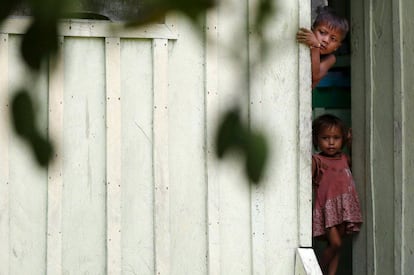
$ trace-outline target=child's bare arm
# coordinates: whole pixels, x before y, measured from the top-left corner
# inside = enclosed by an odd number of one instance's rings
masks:
[[[320,81],[327,73],[330,68],[335,64],[336,60],[336,59],[335,55],[331,54],[328,55],[321,58],[320,55],[319,50],[320,49],[316,48],[315,49],[311,49],[311,53],[312,73],[312,89],[316,87],[316,86]]]
[[[304,28],[300,28],[296,36],[298,42],[306,45],[310,47],[311,52],[312,74],[312,89],[316,87],[319,82],[327,73],[330,68],[334,65],[336,61],[336,57],[332,54],[330,54],[321,58],[320,53],[320,47],[321,45],[315,35],[311,30]]]

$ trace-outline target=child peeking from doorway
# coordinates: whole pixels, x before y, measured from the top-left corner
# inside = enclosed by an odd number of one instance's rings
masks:
[[[320,264],[324,274],[335,275],[337,270],[342,241],[345,236],[360,231],[360,227],[362,223],[362,215],[360,209],[360,205],[353,177],[350,168],[350,160],[348,156],[341,151],[343,147],[349,137],[349,133],[344,124],[338,117],[329,114],[325,114],[318,117],[313,121],[312,128],[312,139],[315,149],[319,151],[312,156],[312,182],[314,193],[314,204],[312,216],[312,233],[313,237],[327,241],[328,244],[321,255]]]
[[[333,53],[341,46],[341,42],[345,39],[349,29],[348,21],[343,17],[339,15],[327,6],[322,6],[317,8],[317,16],[312,26],[312,30],[304,28],[300,28],[296,36],[298,42],[309,46],[311,53],[312,75],[312,89],[316,87],[320,80],[326,75],[328,71],[336,62],[336,58]]]

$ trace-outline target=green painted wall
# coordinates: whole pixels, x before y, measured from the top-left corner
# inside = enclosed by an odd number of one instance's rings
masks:
[[[392,1],[386,0],[372,1],[363,1],[351,0],[352,52],[351,62],[352,70],[352,94],[354,141],[353,155],[354,173],[358,182],[364,182],[359,187],[359,192],[363,200],[365,223],[364,227],[354,246],[354,274],[411,274],[413,267],[413,214],[408,212],[413,208],[412,170],[414,162],[412,141],[413,131],[411,120],[413,109],[413,86],[411,74],[413,70],[413,42],[414,30],[410,27],[414,8],[412,1]]]

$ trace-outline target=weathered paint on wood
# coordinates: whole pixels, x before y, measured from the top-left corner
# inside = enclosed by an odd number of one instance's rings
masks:
[[[43,170],[35,163],[32,155],[26,153],[29,148],[20,138],[9,138],[8,150],[9,150],[8,166],[9,216],[8,222],[9,230],[9,268],[8,272],[11,274],[45,273],[46,251],[46,236],[47,206],[46,202],[47,196],[47,171]],[[21,40],[19,36],[9,35],[8,59],[9,63],[8,78],[8,85],[10,89],[20,88],[22,83],[31,84],[32,92],[36,96],[35,105],[39,110],[38,116],[36,122],[41,130],[42,134],[46,134],[47,120],[47,80],[44,76],[35,81],[31,74],[23,65],[21,60],[18,46]],[[9,128],[8,137],[13,135]],[[13,94],[6,95],[11,98]]]
[[[170,229],[170,189],[169,148],[169,110],[168,77],[168,39],[155,39],[152,44],[153,56],[153,92],[154,96],[153,115],[153,146],[154,200],[154,219],[155,261],[155,274],[170,274],[170,250],[171,246]]]
[[[60,23],[59,28],[59,34],[63,36],[90,37],[123,37],[145,39],[163,38],[164,39],[177,39],[177,36],[170,25],[162,24],[152,24],[136,28],[125,28],[124,24],[120,23],[113,23],[109,24],[104,20],[89,20],[74,19],[70,20],[65,20]],[[15,34],[21,34],[25,32],[31,21],[29,18],[21,18],[17,19],[11,18],[13,19],[6,19],[0,27],[0,33]]]
[[[401,65],[401,79],[399,79],[401,88],[401,93],[398,102],[401,114],[401,120],[400,124],[401,128],[397,128],[401,133],[401,177],[401,183],[400,194],[401,208],[397,210],[401,212],[400,246],[401,250],[401,274],[407,274],[414,270],[414,215],[411,213],[414,208],[414,186],[413,182],[414,176],[414,163],[413,159],[414,153],[414,126],[411,119],[414,115],[414,92],[413,94],[414,80],[411,73],[414,71],[414,55],[412,50],[414,43],[414,33],[412,27],[412,17],[410,16],[414,11],[414,3],[411,1],[398,1],[398,14],[393,13],[396,19],[401,13],[400,24],[401,24],[399,44],[401,55],[399,61]]]
[[[206,170],[207,192],[207,240],[208,244],[207,249],[207,268],[208,274],[220,274],[220,189],[218,179],[218,171],[217,162],[215,158],[215,145],[214,141],[215,135],[214,123],[217,123],[218,107],[218,46],[217,41],[219,33],[217,28],[218,24],[218,15],[217,11],[213,11],[207,14],[206,25],[206,37],[212,41],[206,45],[206,86],[205,90],[206,112],[211,115],[206,118]]]
[[[411,28],[411,17],[414,7],[410,1],[351,1],[353,31],[352,36],[352,93],[354,146],[353,155],[354,171],[360,196],[361,196],[365,219],[363,230],[356,240],[354,247],[354,274],[408,274],[412,270],[414,259],[412,241],[413,215],[407,210],[413,207],[411,174],[413,170],[412,137],[413,129],[409,119],[412,115],[412,59],[413,32]]]
[[[105,66],[105,40],[97,38],[65,38],[64,53],[65,74],[64,111],[63,171],[63,197],[62,238],[63,256],[62,260],[63,272],[71,274],[89,272],[100,274],[105,273],[106,263],[106,193],[106,119]]]
[[[154,274],[154,236],[153,232],[154,222],[154,207],[153,203],[154,193],[153,164],[153,157],[152,150],[153,146],[152,121],[153,116],[152,59],[152,42],[148,40],[121,39],[121,76],[122,124],[122,198],[121,202],[122,220],[122,269],[125,274]]]
[[[106,152],[106,183],[107,187],[106,192],[106,210],[107,244],[106,248],[107,258],[107,272],[110,274],[120,274],[122,270],[121,256],[121,222],[122,218],[121,213],[122,181],[122,159],[121,155],[122,137],[122,104],[121,89],[120,42],[120,38],[106,38],[105,41],[106,95]]]
[[[207,247],[206,206],[207,201],[206,194],[207,186],[205,164],[206,166],[205,144],[206,140],[205,133],[205,76],[205,69],[204,42],[191,26],[185,23],[182,18],[176,18],[175,23],[178,32],[187,34],[178,40],[169,42],[169,65],[168,69],[169,83],[169,139],[170,173],[171,237],[171,274],[187,273],[192,274],[205,274],[207,269],[206,262]],[[192,255],[193,261],[189,262],[187,257],[181,255]],[[191,71],[192,78],[187,73]],[[185,45],[194,45],[190,48]],[[188,167],[182,170],[181,167]]]
[[[9,199],[10,194],[9,187],[9,137],[10,133],[9,114],[9,97],[8,93],[4,92],[0,94],[0,156],[1,154],[0,163],[0,240],[3,244],[0,248],[0,274],[7,274],[9,271],[10,259],[9,261],[10,251],[10,226],[9,222],[10,218]],[[2,72],[0,75],[0,87],[1,91],[8,91],[8,74],[9,35],[5,34],[0,34],[0,71]]]
[[[63,177],[63,154],[62,150],[64,126],[63,120],[64,110],[63,106],[64,102],[64,59],[62,54],[64,50],[63,46],[64,42],[64,37],[59,37],[59,51],[56,60],[52,61],[50,65],[54,69],[49,79],[49,137],[54,141],[55,149],[53,157],[53,161],[49,167],[48,172],[48,204],[47,208],[48,212],[47,233],[47,274],[62,274],[62,221]]]
[[[298,248],[296,252],[295,265],[295,275],[322,275],[322,272],[320,268],[315,254],[312,248]]]
[[[63,23],[59,46],[61,50],[53,74],[40,80],[39,89],[48,93],[41,96],[43,112],[40,121],[57,145],[56,154],[47,174],[34,168],[26,178],[32,179],[30,211],[16,212],[27,193],[22,187],[2,186],[0,196],[10,200],[10,207],[5,205],[1,213],[13,222],[1,222],[1,240],[9,240],[11,247],[3,247],[6,274],[23,274],[33,266],[41,274],[154,274],[294,274],[296,248],[311,245],[309,164],[310,154],[310,103],[310,66],[299,64],[299,57],[309,61],[308,49],[297,46],[294,36],[299,24],[310,25],[310,8],[299,10],[309,2],[305,0],[298,2],[287,2],[277,7],[280,11],[271,21],[266,33],[274,44],[264,62],[258,68],[248,62],[261,51],[248,29],[247,14],[254,12],[246,1],[244,6],[235,0],[207,13],[205,39],[201,39],[189,23],[177,16],[168,17],[165,25],[113,35],[110,22],[74,21]],[[214,153],[216,129],[220,116],[236,103],[240,105],[243,117],[253,128],[265,131],[270,141],[271,157],[263,184],[253,186],[246,180],[244,166],[236,155],[219,162]],[[10,152],[2,159],[2,178],[15,178],[20,165],[34,165],[23,149],[17,150],[17,141],[2,139],[1,148]],[[24,75],[17,65],[17,40],[0,44],[1,49],[8,49],[10,59],[0,59],[2,68],[13,68],[13,78],[0,78],[2,84],[13,91],[19,75]],[[19,265],[11,250],[34,235],[39,236],[36,240],[37,257],[31,257],[32,250],[24,248],[31,260]],[[10,32],[17,37],[27,22],[12,19],[0,28],[2,33]],[[241,63],[229,49],[234,49],[245,58]],[[21,228],[22,215],[33,215]],[[29,234],[24,230],[30,225],[38,227]],[[5,123],[1,129],[9,129]]]
[[[298,137],[299,141],[298,166],[298,224],[299,242],[301,247],[312,247],[312,232],[307,229],[312,227],[312,182],[310,176],[311,160],[309,156],[312,152],[312,126],[312,92],[308,89],[311,84],[311,76],[309,73],[310,56],[307,49],[301,44],[299,52],[299,77],[298,81],[299,85],[299,97],[298,101],[299,107],[298,116],[299,120],[298,125]],[[306,1],[301,1],[299,4],[299,26],[309,27],[311,24],[307,15],[312,11],[306,8],[310,6],[308,6]]]

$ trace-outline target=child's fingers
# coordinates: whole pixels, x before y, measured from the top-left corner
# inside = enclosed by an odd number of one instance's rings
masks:
[[[298,32],[296,36],[297,40],[298,39],[306,40],[309,39],[309,35],[299,32]]]
[[[304,33],[311,33],[312,31],[306,28],[301,28],[298,30]]]
[[[312,31],[308,29],[304,28],[299,28],[298,33],[297,31],[296,38],[297,42],[308,45],[310,46],[314,44],[313,41],[314,40],[313,38],[314,36]]]
[[[307,44],[311,43],[310,42],[310,40],[308,36],[304,35],[298,34],[296,37],[297,42]]]

